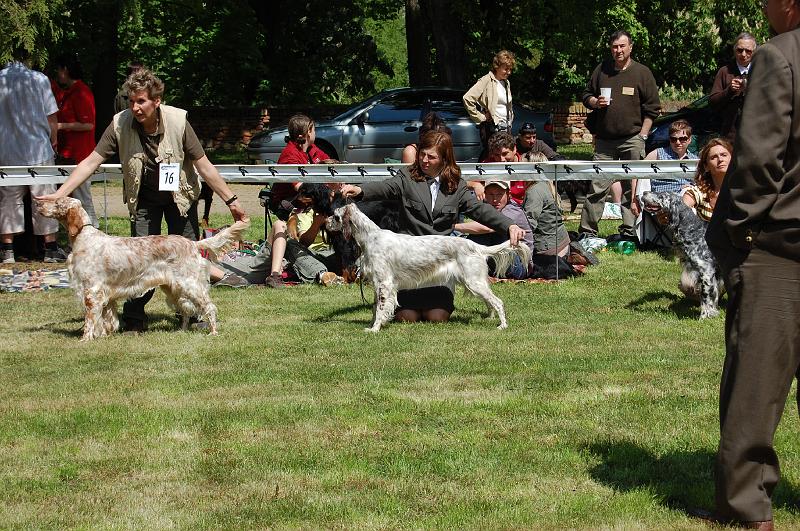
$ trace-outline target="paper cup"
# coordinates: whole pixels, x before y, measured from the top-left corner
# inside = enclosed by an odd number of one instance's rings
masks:
[[[610,102],[611,100],[611,95],[612,89],[609,87],[603,87],[605,88],[600,88],[600,95]]]

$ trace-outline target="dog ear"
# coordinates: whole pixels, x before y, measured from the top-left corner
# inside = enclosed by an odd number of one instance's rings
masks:
[[[346,240],[350,240],[352,237],[352,233],[350,221],[350,206],[343,208],[342,219],[342,235]]]
[[[74,238],[81,232],[82,228],[82,219],[77,209],[73,208],[69,208],[66,213],[66,219],[65,223],[70,239]]]

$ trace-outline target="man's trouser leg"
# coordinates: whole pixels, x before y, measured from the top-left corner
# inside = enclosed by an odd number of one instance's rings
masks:
[[[727,278],[728,301],[726,324],[726,355],[720,389],[720,420],[721,434],[716,463],[716,507],[721,516],[744,522],[772,520],[771,496],[780,476],[778,459],[773,447],[774,434],[784,408],[787,396],[800,364],[800,263],[753,248],[742,264],[729,271]]]
[[[291,265],[295,273],[302,282],[313,283],[318,279],[320,274],[328,271],[327,266],[318,259],[316,255],[296,240],[289,238],[287,241],[286,258]]]
[[[632,195],[631,180],[621,180],[623,192],[621,207],[622,215],[622,223],[618,228],[619,233],[626,236],[635,236],[636,233],[634,229],[636,218],[631,211]],[[638,134],[617,145],[617,159],[622,160],[641,160],[644,158],[645,140]]]
[[[605,205],[605,199],[612,184],[613,180],[609,178],[599,178],[591,181],[589,190],[586,195],[581,215],[579,231],[582,234],[586,233],[595,236],[598,234],[598,225],[599,221],[602,217]],[[595,151],[593,157],[593,161],[613,160],[615,151],[615,143],[597,139]]]

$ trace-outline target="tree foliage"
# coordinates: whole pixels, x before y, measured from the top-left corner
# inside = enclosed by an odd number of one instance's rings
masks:
[[[48,43],[57,42],[61,35],[61,31],[55,19],[62,8],[63,0],[0,0],[0,64],[4,64],[11,59],[12,52],[17,49],[25,50],[36,64],[43,64],[47,62]]]
[[[381,89],[408,83],[467,85],[489,69],[494,52],[509,48],[519,59],[513,78],[515,95],[524,99],[545,101],[573,99],[582,89],[596,63],[609,56],[606,38],[615,29],[627,29],[634,37],[634,58],[651,67],[660,86],[697,91],[708,88],[719,65],[731,58],[732,38],[745,29],[762,41],[769,35],[758,0],[558,0],[355,0],[349,3],[321,0],[0,0],[0,59],[6,60],[15,46],[29,50],[41,65],[48,56],[66,51],[78,53],[98,99],[99,113],[121,82],[126,62],[135,59],[143,61],[166,81],[168,101],[181,105],[201,104],[231,106],[261,103],[303,105],[318,103],[349,103]],[[413,18],[405,17],[413,5]]]

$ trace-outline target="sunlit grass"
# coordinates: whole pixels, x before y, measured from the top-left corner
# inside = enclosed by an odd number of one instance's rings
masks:
[[[699,309],[682,298],[677,290],[678,264],[651,252],[624,256],[602,252],[602,263],[584,276],[557,284],[496,284],[493,289],[506,303],[510,328],[499,332],[480,301],[458,293],[452,322],[444,325],[389,325],[376,336],[362,331],[372,316],[357,286],[301,286],[279,290],[214,288],[212,295],[219,308],[220,336],[180,332],[160,293],[148,307],[152,330],[140,336],[118,335],[86,344],[78,341],[83,318],[71,291],[0,295],[0,521],[3,527],[44,528],[583,528],[704,528],[686,517],[681,507],[712,504],[712,461],[717,442],[717,393],[723,355],[723,318],[698,321]],[[785,478],[775,495],[779,527],[800,526],[794,507],[800,480],[800,433],[791,407],[776,438]]]

